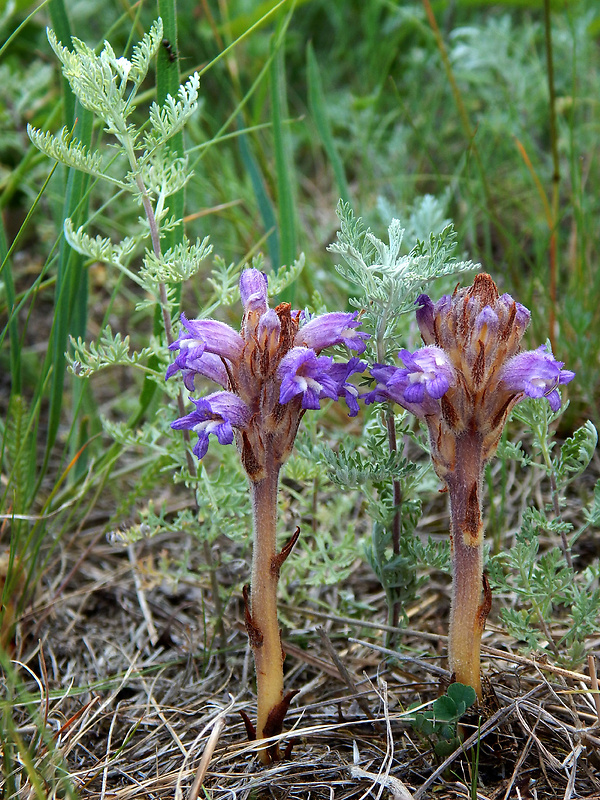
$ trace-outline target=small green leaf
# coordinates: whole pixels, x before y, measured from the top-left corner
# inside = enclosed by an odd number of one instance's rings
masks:
[[[452,698],[457,707],[465,706],[461,714],[468,708],[474,704],[476,700],[476,693],[473,687],[459,683],[452,683],[447,690],[447,695]]]
[[[433,712],[437,721],[450,721],[458,719],[459,715],[457,706],[453,699],[447,695],[444,695],[436,700],[433,704]]]
[[[571,481],[585,470],[592,458],[598,442],[598,433],[592,422],[588,420],[585,424],[576,430],[573,435],[567,439],[561,447],[560,454],[556,468],[559,477]]]

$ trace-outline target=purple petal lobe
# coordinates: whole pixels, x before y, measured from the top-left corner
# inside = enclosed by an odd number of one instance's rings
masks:
[[[296,336],[294,344],[311,348],[318,353],[326,347],[342,343],[347,347],[359,353],[365,352],[365,340],[369,338],[369,334],[356,330],[361,323],[356,319],[358,313],[332,312],[314,318],[301,328]]]
[[[409,381],[406,386],[403,393],[406,401],[410,403],[421,403],[425,396],[425,385],[421,382],[415,382],[413,383]]]
[[[359,410],[358,399],[359,392],[357,387],[347,380],[351,375],[364,372],[368,366],[366,362],[355,357],[346,362],[333,363],[329,370],[329,376],[336,382],[338,398],[344,398],[349,410],[349,416],[353,417],[357,415]]]
[[[574,378],[575,374],[568,370],[562,370],[563,362],[557,361],[544,344],[535,350],[522,352],[509,360],[504,366],[499,376],[509,389],[517,393],[523,393],[532,398],[547,397],[551,407],[555,412],[560,406],[560,397],[557,389],[558,385],[568,383]]]

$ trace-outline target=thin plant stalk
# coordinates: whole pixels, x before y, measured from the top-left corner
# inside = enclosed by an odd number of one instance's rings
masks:
[[[270,735],[268,721],[270,712],[281,703],[283,696],[283,658],[277,614],[277,588],[279,576],[278,556],[276,536],[278,479],[280,466],[273,463],[263,480],[250,483],[253,518],[253,549],[250,603],[252,611],[252,622],[249,628],[249,636],[254,655],[257,684],[257,739]],[[269,759],[266,752],[260,755],[263,762],[267,763]]]
[[[483,465],[482,458],[482,436],[470,432],[457,438],[455,469],[447,477],[447,484],[450,501],[452,557],[452,594],[448,645],[450,669],[457,682],[472,686],[481,700],[482,694],[480,671],[480,643],[490,606],[491,596],[487,590],[482,601],[484,532],[481,504]]]

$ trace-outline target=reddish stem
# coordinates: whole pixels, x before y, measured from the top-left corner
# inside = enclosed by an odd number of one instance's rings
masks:
[[[481,434],[467,431],[457,437],[455,467],[447,478],[451,515],[451,531],[453,575],[449,638],[449,665],[457,682],[472,686],[481,700],[482,695],[480,671],[480,645],[490,602],[489,589],[485,583],[486,591],[482,600],[483,570],[483,545],[484,533],[481,509],[483,467]]]
[[[267,474],[261,481],[251,483],[254,531],[252,571],[249,616],[247,620],[248,632],[254,655],[257,685],[257,717],[256,736],[258,740],[273,735],[268,724],[269,716],[280,707],[283,699],[283,658],[277,614],[277,590],[280,561],[276,540],[277,503],[278,481],[280,467],[273,458],[266,458]],[[270,748],[260,750],[260,759],[265,765],[273,759],[274,751]]]

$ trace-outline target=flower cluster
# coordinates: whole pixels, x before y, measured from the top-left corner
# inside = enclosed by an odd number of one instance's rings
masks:
[[[346,362],[334,362],[333,358],[320,355],[322,349],[341,343],[359,354],[363,352],[368,334],[360,331],[356,313],[332,312],[306,321],[302,312],[292,310],[289,303],[282,303],[272,310],[268,305],[266,275],[255,269],[245,269],[240,278],[240,291],[244,312],[240,333],[218,320],[189,320],[181,314],[182,331],[170,349],[180,351],[167,371],[167,379],[180,371],[187,389],[194,392],[196,375],[206,377],[220,385],[224,390],[193,400],[196,410],[172,423],[172,428],[193,430],[199,436],[193,452],[200,460],[206,454],[211,433],[223,444],[230,444],[236,438],[244,466],[251,480],[258,481],[264,476],[266,459],[273,459],[280,466],[290,454],[301,417],[307,409],[319,409],[321,400],[345,398],[352,417],[358,413],[358,389],[348,380],[351,375],[365,370],[366,363],[355,357]]]
[[[563,368],[563,362],[557,361],[544,345],[532,351],[519,352],[520,343],[530,319],[530,311],[507,294],[500,295],[491,277],[480,273],[472,286],[456,290],[452,296],[445,295],[435,303],[425,294],[417,299],[417,321],[425,346],[412,353],[402,349],[399,355],[405,367],[375,364],[371,371],[378,384],[365,397],[366,403],[391,399],[425,421],[429,427],[434,463],[441,479],[452,469],[455,454],[454,439],[466,431],[478,432],[482,441],[482,455],[485,462],[493,455],[508,415],[515,404],[527,396],[535,398],[547,397],[553,411],[560,407],[560,397],[557,387],[572,380],[575,374]]]

